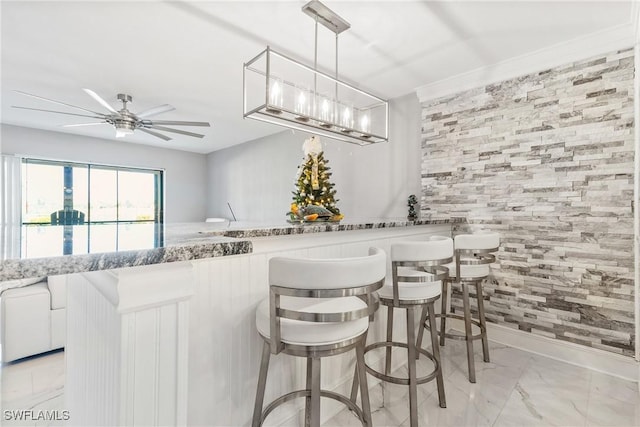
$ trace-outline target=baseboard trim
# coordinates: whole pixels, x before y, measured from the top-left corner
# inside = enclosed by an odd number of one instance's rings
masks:
[[[490,340],[512,347],[567,363],[635,382],[639,382],[640,364],[633,358],[569,342],[558,340],[495,324],[487,323],[487,332]],[[464,331],[463,322],[454,318],[451,327],[458,330]]]

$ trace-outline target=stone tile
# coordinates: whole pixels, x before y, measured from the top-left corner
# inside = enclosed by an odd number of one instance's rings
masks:
[[[519,240],[525,244],[514,250],[502,248],[486,288],[488,298],[485,305],[488,319],[507,326],[515,322],[522,330],[529,331],[532,323],[546,335],[630,356],[634,355],[634,341],[620,339],[611,345],[607,342],[610,331],[633,336],[633,325],[615,320],[621,316],[632,316],[634,309],[628,294],[611,292],[612,285],[633,275],[631,188],[634,173],[632,121],[633,52],[628,50],[599,56],[428,101],[422,107],[430,114],[423,114],[422,126],[426,129],[438,126],[438,139],[422,151],[422,205],[439,214],[464,216],[471,229],[482,228],[499,232],[505,242]],[[510,313],[504,313],[504,303],[491,292],[495,287],[519,283],[523,297],[509,305]],[[559,318],[567,318],[575,313],[589,313],[572,324],[558,322],[541,324],[542,314],[550,308],[560,311]],[[560,259],[564,262],[561,268],[538,269],[540,265]],[[550,285],[549,296],[533,292],[541,283]],[[445,125],[449,120],[432,121],[446,115],[455,117],[456,124]],[[591,327],[585,337],[583,324]],[[485,135],[488,124],[492,132]],[[521,308],[528,309],[526,317]]]

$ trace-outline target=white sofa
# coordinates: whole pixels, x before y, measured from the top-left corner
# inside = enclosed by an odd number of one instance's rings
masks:
[[[2,362],[8,362],[56,349],[64,347],[66,335],[66,276],[51,276],[43,281],[36,283],[4,290],[0,295],[0,341],[2,357]]]

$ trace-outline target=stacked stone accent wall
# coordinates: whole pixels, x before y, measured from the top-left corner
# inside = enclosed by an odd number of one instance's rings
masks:
[[[512,79],[422,103],[422,185],[421,214],[425,217],[432,213],[466,217],[468,223],[462,231],[486,229],[501,233],[502,245],[491,277],[485,284],[485,304],[488,321],[536,334],[632,356],[634,352],[634,328],[633,187],[634,165],[633,100],[634,65],[633,48]],[[453,310],[462,310],[459,296],[454,295]]]

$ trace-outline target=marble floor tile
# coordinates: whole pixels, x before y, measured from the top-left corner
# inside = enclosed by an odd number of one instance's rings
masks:
[[[435,381],[418,386],[418,425],[445,427],[480,426],[512,427],[527,426],[608,426],[623,427],[640,426],[640,400],[637,383],[610,376],[502,345],[490,342],[491,363],[482,362],[481,345],[475,346],[477,383],[472,384],[468,382],[465,342],[449,340],[441,350],[443,362],[447,408],[439,408]],[[59,351],[13,363],[2,365],[0,372],[1,392],[1,409],[44,410],[64,410],[64,352]],[[373,426],[409,426],[408,386],[378,383],[370,389]],[[323,424],[324,427],[359,426],[360,422],[347,408]],[[64,425],[61,421],[3,421],[2,426],[23,426],[52,427]],[[417,361],[419,375],[429,371],[432,365],[425,357]],[[273,420],[287,419],[284,413],[295,414],[295,407],[285,407],[276,410],[286,412],[274,415]],[[299,426],[300,416],[290,416],[284,426]],[[407,366],[401,366],[394,371],[395,376],[406,376]]]
[[[584,426],[586,422],[587,410],[589,398],[589,389],[592,371],[540,356],[532,355],[529,363],[518,380],[513,391],[496,421],[495,426],[512,426],[517,424],[531,426],[549,425],[568,426]]]
[[[638,384],[634,382],[598,372],[592,372],[590,388],[590,393],[605,394],[619,401],[636,405],[640,405],[638,390]]]
[[[5,419],[5,411],[32,411],[36,416],[39,411],[62,411],[64,407],[64,383],[65,361],[63,351],[56,351],[14,362],[3,364],[0,372],[1,392],[2,426],[50,426],[61,425],[61,421],[42,419],[29,420]]]
[[[586,422],[586,401],[576,401],[570,398],[563,398],[552,392],[546,395],[540,395],[531,396],[522,386],[518,384],[493,425],[498,426],[584,426]]]
[[[423,390],[419,395],[418,426],[503,426],[507,427],[524,426],[640,426],[640,403],[637,384],[517,349],[490,342],[490,363],[483,362],[481,344],[474,347],[477,384],[468,383],[465,343],[458,341],[448,341],[441,351],[445,375],[446,409],[439,408],[434,382],[420,386]],[[407,400],[403,403],[397,399],[407,399],[406,387],[396,391],[390,406],[379,409],[385,416],[375,426],[402,426],[409,425]],[[355,421],[346,422],[344,411],[328,422],[325,426],[358,425]],[[372,394],[372,403],[376,398]]]
[[[587,413],[587,426],[640,426],[640,398],[638,394],[638,386],[636,383],[593,371],[590,386],[590,392]]]

